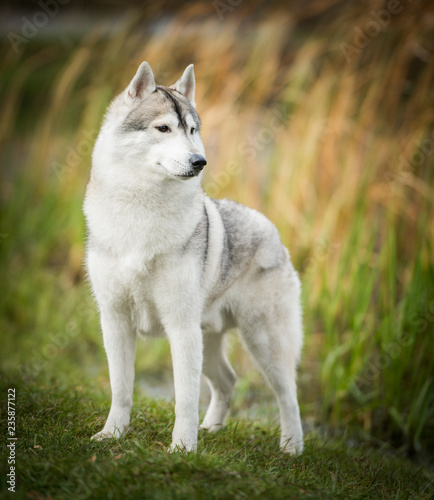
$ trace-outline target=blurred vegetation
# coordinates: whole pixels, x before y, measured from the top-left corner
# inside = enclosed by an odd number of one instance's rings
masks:
[[[400,2],[401,13],[377,14],[388,9],[386,2],[343,2],[316,0],[309,2],[255,2],[256,10],[245,2],[222,13],[213,2],[187,3],[171,14],[153,7],[125,11],[110,23],[96,21],[86,33],[52,37],[44,30],[14,51],[8,38],[2,41],[0,93],[1,193],[0,247],[2,293],[0,297],[1,358],[3,370],[40,383],[109,385],[98,317],[82,267],[85,229],[81,206],[90,167],[91,149],[108,102],[127,85],[141,60],[149,61],[159,83],[172,84],[188,63],[195,63],[198,111],[201,117],[208,163],[204,179],[205,189],[214,197],[228,197],[264,212],[278,227],[302,279],[305,316],[305,349],[300,371],[300,397],[304,422],[358,430],[412,452],[433,449],[434,423],[434,262],[433,255],[434,105],[434,6],[428,2]],[[244,405],[243,398],[254,399],[262,384],[239,344],[232,338],[229,353],[241,378],[235,411]],[[170,369],[169,349],[165,342],[141,342],[137,357],[138,380],[146,373],[157,377]]]

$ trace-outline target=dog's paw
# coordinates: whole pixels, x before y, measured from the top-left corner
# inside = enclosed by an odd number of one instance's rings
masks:
[[[218,431],[224,427],[224,424],[222,423],[210,424],[204,421],[200,426],[199,428],[207,431],[208,432],[213,433]]]
[[[292,439],[284,441],[280,445],[281,451],[290,455],[297,455],[302,453],[304,447],[303,440],[300,440],[296,441]]]
[[[100,431],[91,437],[91,440],[97,442],[102,441],[106,439],[110,439],[115,437],[112,433],[103,431]]]
[[[172,442],[171,446],[166,450],[170,453],[189,453],[196,452],[197,450],[197,443],[187,444],[182,443],[184,442],[178,443]]]
[[[107,439],[119,439],[125,435],[126,431],[122,432],[121,433],[119,429],[116,428],[112,431],[103,429],[103,430],[97,433],[91,437],[92,442],[93,441],[101,441]]]

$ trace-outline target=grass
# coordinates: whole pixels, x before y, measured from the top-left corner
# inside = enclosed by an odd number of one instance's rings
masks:
[[[256,2],[257,12],[245,2],[219,19],[212,2],[182,5],[174,15],[164,16],[156,7],[123,13],[115,25],[97,23],[84,34],[60,38],[36,35],[15,54],[7,40],[2,41],[0,92],[2,119],[0,126],[1,185],[0,190],[0,297],[1,367],[23,396],[33,394],[41,403],[26,415],[26,396],[20,399],[20,418],[26,418],[26,436],[40,435],[55,447],[59,435],[50,418],[67,414],[83,432],[65,437],[63,453],[54,457],[55,467],[42,459],[48,451],[44,440],[41,450],[25,446],[25,487],[50,494],[48,484],[73,484],[83,471],[103,470],[105,474],[132,458],[113,487],[131,482],[139,488],[140,460],[159,464],[149,484],[156,484],[176,467],[197,472],[203,458],[214,490],[220,468],[241,474],[225,477],[225,485],[245,481],[237,496],[251,496],[269,486],[277,499],[289,488],[297,496],[303,488],[313,496],[338,495],[368,496],[378,494],[377,481],[395,498],[411,497],[411,488],[428,498],[432,490],[413,485],[406,471],[415,467],[396,458],[410,455],[417,461],[432,461],[434,426],[434,287],[434,211],[433,204],[434,166],[434,71],[429,2],[410,3],[348,60],[341,47],[354,45],[354,27],[363,31],[379,7],[375,1],[362,4],[315,0],[307,5]],[[108,403],[108,376],[97,313],[82,268],[85,228],[81,206],[90,167],[91,149],[106,106],[112,97],[124,88],[142,60],[150,62],[159,83],[173,83],[188,63],[195,62],[198,110],[201,117],[208,163],[203,186],[215,198],[229,197],[264,212],[277,226],[303,282],[305,347],[299,374],[299,397],[309,445],[303,456],[293,460],[277,455],[267,423],[277,411],[256,370],[236,340],[230,339],[230,357],[240,377],[231,416],[241,421],[236,428],[236,447],[228,446],[236,424],[216,437],[202,435],[203,457],[168,456],[164,452],[170,432],[170,405],[154,405],[161,447],[139,428],[140,412],[152,407],[152,400],[138,399],[133,433],[121,444],[94,445],[86,442],[97,413],[102,420]],[[166,342],[139,343],[136,367],[138,381],[170,373],[170,352]],[[260,430],[242,420],[247,407],[250,415],[265,416]],[[50,406],[53,416],[35,421],[30,416]],[[95,388],[95,392],[76,392],[76,385]],[[112,460],[110,453],[120,454],[130,449],[123,459]],[[395,459],[387,455],[390,444],[399,453]],[[360,444],[360,450],[347,446],[351,439]],[[336,437],[324,439],[319,428]],[[98,452],[102,455],[94,462],[85,462]],[[244,463],[238,454],[245,452],[250,458]],[[265,458],[253,453],[259,445]],[[381,469],[381,456],[389,464]],[[68,468],[76,473],[67,479]]]
[[[307,441],[305,451],[300,457],[290,457],[278,451],[278,437],[276,429],[256,425],[250,421],[231,420],[226,428],[214,435],[201,431],[199,441],[200,453],[185,454],[181,453],[169,454],[166,450],[169,444],[174,413],[172,404],[143,398],[136,402],[132,412],[133,421],[129,434],[122,441],[90,442],[90,436],[99,429],[108,410],[107,400],[99,393],[78,387],[67,389],[26,385],[16,387],[18,425],[17,460],[18,482],[14,498],[130,498],[163,499],[288,498],[429,498],[434,491],[428,477],[429,472],[409,462],[399,460],[388,450],[375,451],[363,445],[349,446],[342,440],[331,439],[314,432]],[[2,395],[16,382],[3,376],[1,387]],[[2,497],[7,499],[6,484],[2,482]],[[4,419],[1,424],[2,436],[6,433]],[[2,477],[6,474],[3,460]]]

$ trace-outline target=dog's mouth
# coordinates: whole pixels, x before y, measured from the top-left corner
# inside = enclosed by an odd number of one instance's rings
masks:
[[[163,168],[171,177],[180,179],[185,180],[187,180],[198,176],[202,170],[202,169],[189,170],[181,174],[176,174],[172,172],[171,172],[160,162],[157,163],[158,166]]]
[[[187,179],[198,176],[200,172],[188,172],[184,174],[175,175],[178,177],[182,179]]]

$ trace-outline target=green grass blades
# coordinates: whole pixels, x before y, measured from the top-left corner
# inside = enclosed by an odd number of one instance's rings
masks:
[[[101,425],[109,406],[99,393],[76,387],[65,391],[37,385],[15,385],[17,425],[16,460],[17,480],[15,498],[72,498],[76,499],[101,498],[147,498],[151,499],[254,498],[428,498],[433,491],[427,470],[410,463],[399,461],[387,450],[375,451],[367,447],[313,433],[308,440],[303,456],[289,457],[278,451],[278,435],[276,426],[259,427],[248,421],[230,421],[228,427],[215,434],[201,432],[199,438],[200,453],[167,453],[174,413],[171,403],[140,398],[133,409],[133,424],[127,436],[121,441],[110,440],[98,443],[91,442],[90,437]],[[15,381],[2,375],[0,391],[5,394]],[[7,482],[2,481],[2,497],[7,498]],[[2,477],[7,473],[6,460],[2,460]],[[6,432],[6,426],[3,418],[0,427],[3,436]],[[2,415],[6,408],[2,397]]]

